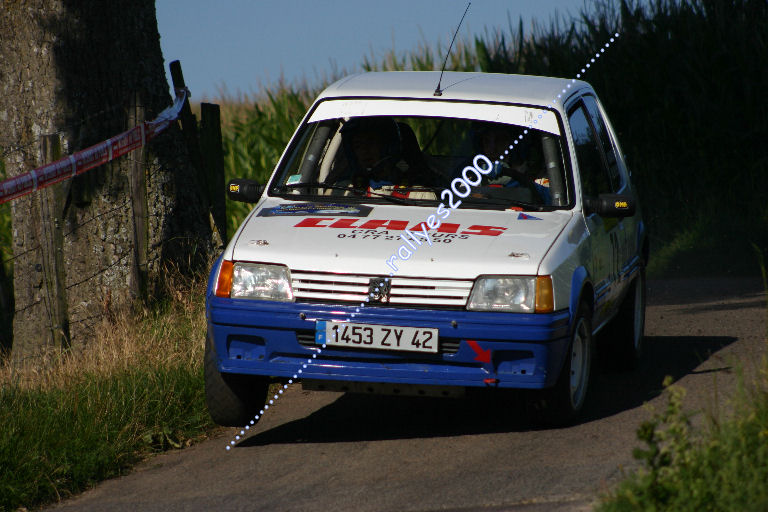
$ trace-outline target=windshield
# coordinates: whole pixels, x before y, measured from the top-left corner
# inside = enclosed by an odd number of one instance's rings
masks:
[[[431,204],[461,200],[461,207],[554,209],[570,204],[559,135],[514,124],[462,118],[397,115],[377,115],[328,118],[306,123],[272,183],[270,194],[289,197],[295,195],[313,199],[346,197],[363,199],[367,202],[394,201],[410,204]],[[486,155],[488,160],[478,159],[477,155]]]

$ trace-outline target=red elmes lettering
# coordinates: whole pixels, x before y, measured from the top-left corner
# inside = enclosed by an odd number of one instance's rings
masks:
[[[408,221],[394,220],[388,220],[376,219],[374,220],[368,220],[363,224],[357,227],[361,229],[372,229],[383,228],[386,230],[401,231],[407,228]]]
[[[457,233],[459,226],[460,228],[460,224],[454,223],[442,223],[437,227],[437,232],[444,233]]]
[[[353,228],[358,227],[353,224],[360,219],[354,218],[343,218],[337,220],[332,224],[327,227],[334,228]]]
[[[332,221],[336,219],[332,218],[323,218],[309,217],[303,219],[293,227],[327,227],[327,225],[321,225],[320,222],[325,221]]]
[[[372,219],[366,221],[360,225],[355,224],[362,219],[355,218],[309,217],[305,217],[293,227],[312,227],[346,229],[354,228],[371,230],[381,228],[390,231],[402,231],[408,229],[411,231],[422,231],[428,228],[424,222],[419,223],[409,228],[408,227],[408,221],[402,220]],[[479,225],[473,225],[459,233],[471,235],[498,236],[508,228],[503,227]],[[435,230],[440,233],[458,233],[460,226],[458,223],[443,223]]]
[[[468,229],[461,232],[461,234],[474,235],[499,236],[498,235],[508,228],[503,227],[499,227],[479,225],[471,225]]]

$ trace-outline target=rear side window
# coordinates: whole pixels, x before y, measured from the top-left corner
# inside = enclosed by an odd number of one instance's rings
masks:
[[[599,145],[594,130],[583,105],[579,104],[569,115],[569,123],[575,147],[583,196],[596,197],[602,193],[610,193],[614,191],[604,159],[603,150]]]

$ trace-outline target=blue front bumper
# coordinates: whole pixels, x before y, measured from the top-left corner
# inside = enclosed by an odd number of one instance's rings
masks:
[[[305,379],[454,386],[490,386],[509,388],[543,388],[553,386],[562,367],[569,342],[570,313],[566,310],[548,314],[497,313],[365,306],[357,314],[355,305],[335,305],[300,303],[283,303],[255,300],[218,298],[209,291],[206,309],[209,335],[213,342],[220,372],[283,377],[299,376]],[[363,323],[431,328],[439,329],[440,353],[434,354],[328,347],[323,349],[313,341],[316,321],[345,319]],[[483,362],[477,348],[491,351],[490,362]]]

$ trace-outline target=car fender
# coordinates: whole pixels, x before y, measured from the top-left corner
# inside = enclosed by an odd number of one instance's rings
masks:
[[[637,230],[636,237],[637,235],[636,245],[639,257],[643,259],[643,263],[647,266],[649,257],[649,252],[646,241],[648,235],[646,226],[642,218],[637,225]]]
[[[215,286],[218,279],[218,276],[222,260],[223,262],[223,254],[221,254],[216,260],[212,266],[208,279],[205,296],[206,298],[206,317],[210,319],[209,303],[210,299],[214,294]]]
[[[574,271],[572,275],[570,294],[569,309],[572,323],[576,315],[583,291],[585,286],[591,285],[588,272],[584,266],[579,266]],[[592,310],[594,297],[589,297],[590,302],[589,306]]]

